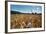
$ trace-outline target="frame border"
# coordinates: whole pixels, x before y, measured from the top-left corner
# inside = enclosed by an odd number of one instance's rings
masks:
[[[45,3],[41,2],[33,2],[21,1],[5,1],[5,33],[20,33],[31,32],[38,32],[45,31]],[[8,3],[9,2],[15,2],[26,3],[31,3],[40,4],[44,4],[44,30],[40,30],[34,31],[27,31],[15,32],[8,32],[8,25],[7,27],[8,23],[8,5],[7,7]]]

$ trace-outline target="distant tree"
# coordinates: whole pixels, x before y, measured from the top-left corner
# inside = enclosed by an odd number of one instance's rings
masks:
[[[41,13],[38,14],[41,15]]]
[[[33,12],[32,14],[34,14]]]
[[[37,14],[36,11],[35,14]]]

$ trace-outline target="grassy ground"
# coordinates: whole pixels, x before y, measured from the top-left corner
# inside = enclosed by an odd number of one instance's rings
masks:
[[[11,29],[18,28],[38,28],[42,27],[42,17],[43,16],[39,15],[34,14],[36,15],[30,14],[12,14],[11,17]]]

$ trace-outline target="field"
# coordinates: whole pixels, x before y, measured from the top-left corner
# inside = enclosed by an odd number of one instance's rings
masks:
[[[42,15],[33,14],[35,15],[31,14],[11,14],[11,29],[22,28],[41,28],[42,26]]]

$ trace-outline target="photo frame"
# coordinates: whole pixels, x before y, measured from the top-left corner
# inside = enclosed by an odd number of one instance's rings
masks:
[[[6,34],[8,32],[16,32],[14,33],[23,32],[34,32],[45,31],[45,3],[39,2],[31,2],[19,1],[5,1],[5,30]]]

